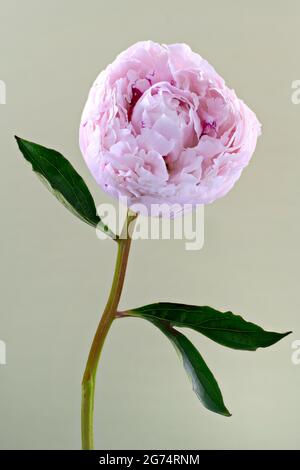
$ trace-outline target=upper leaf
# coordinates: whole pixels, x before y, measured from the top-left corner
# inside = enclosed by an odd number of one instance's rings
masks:
[[[191,328],[203,334],[209,338],[220,344],[234,349],[247,350],[255,350],[260,347],[267,347],[275,343],[290,333],[281,333],[266,331],[256,324],[245,321],[241,316],[235,315],[231,312],[221,312],[206,306],[201,307],[197,306],[172,303],[155,303],[128,311],[126,314],[154,320],[163,320],[172,326]]]
[[[226,416],[231,416],[224,403],[220,389],[215,378],[198,351],[190,341],[181,333],[171,327],[163,321],[148,319],[166,335],[173,345],[182,359],[184,367],[192,383],[193,389],[196,394],[205,407],[211,411]]]
[[[20,150],[25,158],[32,166],[32,168],[55,196],[62,203],[74,214],[80,219],[93,227],[97,227],[113,238],[117,238],[101,220],[97,213],[95,204],[92,196],[84,181],[65,157],[58,152],[20,138],[15,136]]]

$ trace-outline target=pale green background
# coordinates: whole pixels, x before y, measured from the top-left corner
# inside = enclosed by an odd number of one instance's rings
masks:
[[[116,247],[112,241],[100,242],[92,229],[71,216],[41,185],[20,156],[13,138],[16,134],[63,151],[86,180],[98,203],[109,200],[95,184],[82,159],[78,146],[78,124],[89,87],[99,71],[121,51],[138,40],[149,39],[166,43],[185,42],[207,59],[257,114],[263,125],[263,133],[253,160],[234,189],[224,198],[205,209],[205,248],[198,252],[185,251],[182,242],[154,241],[136,242],[133,247],[122,303],[123,308],[161,300],[211,305],[223,309],[230,309],[267,328],[282,331],[292,329],[294,334],[271,348],[253,353],[225,349],[196,334],[188,333],[200,349],[218,379],[233,418],[225,418],[206,411],[198,401],[170,344],[155,328],[141,320],[125,319],[114,324],[105,346],[96,393],[96,444],[98,448],[165,449],[299,448],[300,389],[300,367],[291,363],[291,342],[300,337],[299,257],[300,219],[300,107],[291,103],[291,82],[300,78],[299,41],[300,2],[296,1],[147,1],[0,1],[0,78],[7,84],[7,105],[0,105],[1,133],[1,311],[0,338],[7,343],[7,366],[0,366],[0,449],[75,449],[80,447],[80,382],[89,346],[109,289]]]

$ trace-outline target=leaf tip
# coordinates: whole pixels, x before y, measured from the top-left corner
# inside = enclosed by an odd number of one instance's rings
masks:
[[[278,341],[291,334],[293,332],[291,331],[287,331],[289,332],[279,333],[278,332],[279,339],[278,337]]]
[[[292,333],[292,331],[288,331],[288,332],[281,333],[273,332],[265,332],[269,335],[270,335],[268,339],[265,343],[258,346],[255,350],[259,348],[259,347],[263,347],[263,348],[271,346],[277,343],[284,338]]]
[[[231,417],[232,415],[225,405],[224,402],[223,404],[217,411],[215,410],[216,413],[222,416],[227,417]],[[211,411],[213,411],[212,409]]]
[[[18,146],[22,153],[22,144],[24,143],[24,139],[23,139],[20,137],[16,135],[14,135],[14,137],[16,141]]]

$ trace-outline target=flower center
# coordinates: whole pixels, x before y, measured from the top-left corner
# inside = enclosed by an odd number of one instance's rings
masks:
[[[193,96],[190,92],[186,92],[175,87],[166,82],[161,82],[150,87],[142,96],[133,89],[133,96],[132,101],[135,101],[135,105],[132,109],[131,118],[131,122],[134,132],[139,138],[140,144],[147,150],[156,150],[163,156],[168,158],[168,162],[176,160],[183,149],[195,146],[198,140],[202,130],[200,120],[197,111],[198,102],[197,97]]]

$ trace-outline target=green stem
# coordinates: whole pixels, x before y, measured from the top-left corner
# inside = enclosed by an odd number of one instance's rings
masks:
[[[118,247],[118,252],[112,285],[108,300],[96,332],[92,344],[89,354],[82,382],[82,396],[81,419],[82,445],[82,449],[93,449],[94,445],[93,430],[94,398],[97,368],[105,339],[113,321],[116,313],[123,287],[128,259],[130,249],[131,241],[129,230],[130,223],[136,218],[136,214],[128,212],[125,224],[121,237],[117,239]]]

